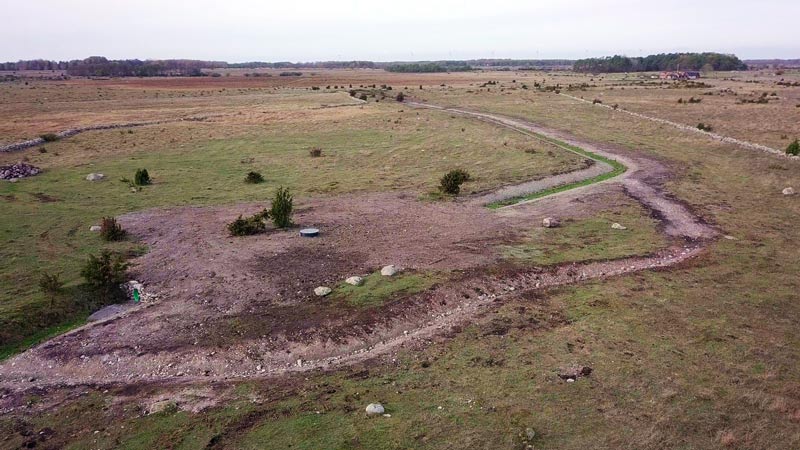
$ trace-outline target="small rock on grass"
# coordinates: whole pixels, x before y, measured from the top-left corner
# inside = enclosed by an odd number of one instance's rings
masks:
[[[332,289],[328,287],[321,286],[314,289],[315,296],[316,295],[321,297],[329,295],[332,291]]]
[[[345,280],[346,283],[355,286],[361,286],[364,282],[362,277],[357,276],[353,276],[348,278]]]
[[[367,415],[379,415],[384,414],[385,410],[383,406],[379,403],[372,403],[368,405],[367,404],[366,411]]]
[[[552,217],[545,217],[542,222],[542,226],[546,228],[554,228],[560,226],[560,220],[556,218]]]
[[[788,187],[782,190],[783,195],[788,196],[795,195],[796,193],[796,192],[792,187]]]
[[[396,266],[392,265],[387,265],[381,269],[381,275],[386,276],[393,276],[399,272],[399,270]]]
[[[625,230],[628,228],[618,223],[613,223],[611,226],[612,229],[619,230]]]
[[[101,181],[105,179],[105,175],[101,173],[90,173],[90,174],[86,176],[86,180],[89,181],[95,182],[96,181]]]
[[[97,225],[92,225],[89,230],[92,232],[98,232],[102,230],[101,226]]]

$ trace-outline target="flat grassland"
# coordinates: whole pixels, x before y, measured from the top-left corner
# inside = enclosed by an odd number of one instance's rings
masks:
[[[7,354],[47,333],[80,323],[87,312],[59,303],[57,313],[35,286],[42,271],[58,271],[75,288],[83,259],[107,246],[87,229],[102,217],[157,207],[265,202],[277,186],[289,186],[300,202],[361,201],[362,195],[398,190],[427,203],[442,173],[457,166],[469,170],[477,179],[465,185],[466,195],[582,167],[584,159],[528,139],[513,131],[447,113],[409,108],[390,99],[357,105],[346,92],[351,86],[387,84],[421,101],[519,117],[585,139],[648,155],[667,165],[674,175],[663,188],[723,234],[699,257],[678,266],[513,295],[493,304],[468,323],[398,353],[392,360],[368,361],[337,369],[242,381],[61,387],[8,396],[0,420],[1,447],[16,448],[32,440],[51,448],[529,448],[797,448],[800,444],[800,332],[799,226],[800,199],[780,194],[784,187],[800,188],[800,162],[736,146],[533,87],[559,85],[562,93],[693,126],[703,121],[722,134],[780,149],[800,135],[800,88],[779,86],[778,80],[800,81],[798,73],[711,74],[700,86],[613,75],[494,72],[421,75],[360,71],[318,71],[298,77],[244,77],[242,73],[214,79],[110,80],[0,84],[0,142],[10,142],[78,125],[203,116],[205,120],[87,133],[19,153],[0,155],[3,164],[25,158],[46,171],[30,179],[0,184],[4,240],[0,261],[0,319]],[[542,230],[534,220],[516,237],[491,242],[488,249],[505,265],[546,265],[647,254],[665,245],[656,217],[616,189],[559,210],[567,220],[561,229]],[[390,287],[368,277],[373,292],[424,291],[442,275],[424,272]],[[156,182],[136,193],[119,180],[147,167]],[[352,304],[381,305],[386,297],[352,296],[342,285],[335,293]],[[557,374],[579,366],[592,366],[592,375],[567,384]],[[364,405],[381,401],[391,417],[364,417]],[[249,170],[261,171],[267,183],[247,186],[242,179]],[[105,172],[109,180],[93,184],[82,178],[90,172]],[[131,241],[110,248],[142,253],[141,244]],[[766,91],[769,103],[737,103],[737,98],[761,98]],[[611,233],[610,222],[627,224],[627,233]],[[308,150],[321,146],[323,157],[310,158]],[[700,103],[677,103],[691,97],[703,99]]]

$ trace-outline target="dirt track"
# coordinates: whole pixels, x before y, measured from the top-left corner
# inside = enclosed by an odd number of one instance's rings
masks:
[[[161,293],[162,300],[118,318],[85,327],[52,340],[0,365],[0,383],[10,387],[116,382],[224,379],[254,377],[331,367],[391,353],[407,345],[414,345],[470,318],[487,305],[503,297],[537,289],[676,264],[698,254],[716,232],[692,215],[690,211],[663,191],[663,184],[671,175],[666,165],[650,157],[611,146],[594,144],[517,119],[450,108],[447,112],[464,114],[511,128],[544,134],[622,162],[630,169],[619,178],[494,212],[483,208],[479,198],[457,203],[419,203],[413,194],[354,195],[310,200],[302,204],[296,222],[320,227],[325,234],[318,240],[301,239],[293,233],[272,233],[247,239],[232,239],[224,233],[224,224],[241,212],[254,212],[264,205],[208,208],[179,208],[140,212],[121,218],[132,234],[150,246],[151,252],[136,261],[135,276]],[[498,243],[511,241],[549,214],[589,215],[602,207],[604,196],[621,191],[642,203],[660,219],[664,232],[673,239],[671,247],[651,256],[543,269],[504,266],[493,251]],[[390,262],[410,270],[445,270],[449,280],[421,293],[392,301],[378,309],[356,309],[308,294],[316,285],[337,283],[353,274],[365,275]]]

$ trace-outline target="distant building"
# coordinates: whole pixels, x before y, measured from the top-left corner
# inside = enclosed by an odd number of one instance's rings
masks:
[[[659,79],[670,80],[682,80],[697,79],[701,77],[700,71],[665,71],[667,72],[661,72]]]

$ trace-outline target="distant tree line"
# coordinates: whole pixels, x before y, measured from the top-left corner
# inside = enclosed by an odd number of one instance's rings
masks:
[[[473,68],[465,63],[460,61],[445,62],[408,63],[393,63],[385,66],[385,70],[390,72],[409,73],[425,73],[448,72],[460,72],[473,70]]]
[[[226,63],[225,68],[244,68],[248,69],[265,68],[284,69],[288,68],[319,69],[335,69],[358,68],[377,68],[376,63],[371,61],[322,61],[320,62],[300,62],[296,63],[288,62],[254,62],[232,63]]]
[[[136,59],[124,60],[110,60],[104,57],[94,56],[82,60],[58,61],[37,60],[0,63],[0,70],[11,71],[40,70],[56,70],[63,71],[72,76],[92,76],[115,77],[136,76],[140,77],[159,76],[203,76],[202,70],[219,67],[225,67],[228,63],[215,61],[183,60],[148,60],[144,61]]]
[[[617,55],[611,57],[582,59],[575,62],[572,70],[580,72],[603,73],[634,72],[675,70],[699,70],[709,68],[722,71],[747,70],[747,65],[734,55],[714,53],[671,53],[665,54],[650,55],[645,57],[629,57]]]

